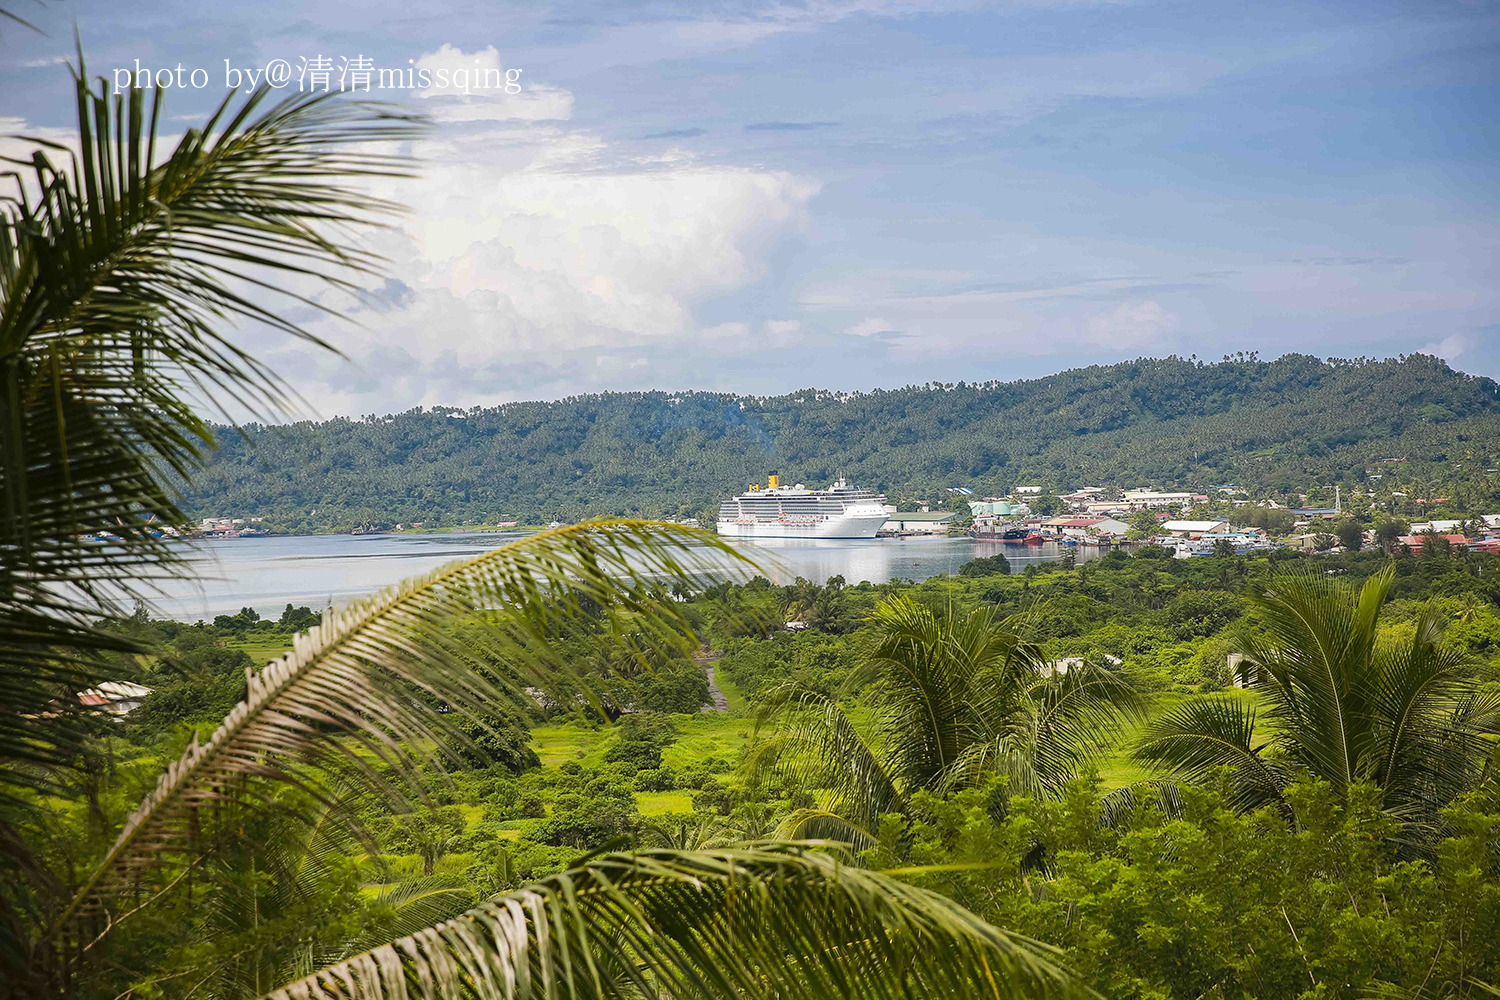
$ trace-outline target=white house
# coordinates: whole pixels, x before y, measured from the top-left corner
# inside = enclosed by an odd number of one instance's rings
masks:
[[[124,715],[138,707],[146,697],[152,693],[151,688],[125,681],[107,681],[94,688],[79,692],[77,696],[80,704],[86,707],[99,709],[113,715]]]
[[[1070,669],[1082,666],[1089,659],[1082,656],[1069,656],[1048,662],[1044,667],[1039,667],[1037,672],[1045,674],[1066,675]],[[1095,661],[1113,667],[1118,667],[1122,662],[1120,658],[1107,654],[1101,654]]]
[[[1160,525],[1162,530],[1177,537],[1192,537],[1226,532],[1230,530],[1229,522],[1222,520],[1167,520]]]

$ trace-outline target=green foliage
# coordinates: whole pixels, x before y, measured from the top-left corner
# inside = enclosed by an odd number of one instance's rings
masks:
[[[1235,483],[1265,491],[1304,488],[1308,480],[1351,483],[1350,473],[1393,453],[1410,457],[1406,473],[1429,478],[1450,474],[1440,456],[1465,455],[1478,470],[1496,465],[1500,425],[1500,394],[1491,380],[1463,375],[1425,354],[1381,362],[1331,362],[1290,354],[1274,362],[1238,359],[1212,365],[1178,358],[1140,360],[1008,383],[927,385],[854,394],[806,390],[774,398],[701,392],[610,393],[465,410],[438,407],[373,418],[250,428],[248,440],[225,435],[210,469],[194,481],[198,506],[207,513],[255,512],[292,531],[345,529],[366,521],[478,524],[516,518],[534,524],[598,515],[713,516],[720,500],[777,467],[792,481],[823,484],[841,475],[899,498],[929,499],[957,480],[994,495],[1037,478],[1054,486]],[[1500,499],[1500,484],[1480,474],[1468,490],[1480,504]],[[1293,515],[1283,509],[1262,514],[1274,534],[1287,532]],[[1433,402],[1457,417],[1438,423],[1420,416]],[[1040,512],[1053,497],[1043,495],[1032,504]]]
[[[628,764],[632,770],[652,770],[660,767],[662,762],[662,749],[660,745],[646,740],[628,740],[622,739],[611,747],[605,754],[606,762]]]
[[[463,741],[457,753],[465,764],[475,767],[499,766],[512,773],[518,773],[540,767],[540,760],[531,745],[530,733],[524,721],[509,713],[488,713],[467,718],[455,727]]]
[[[1010,573],[1010,563],[1002,552],[994,555],[972,559],[962,565],[959,570],[959,575],[966,577],[979,577],[993,575],[1006,575]]]
[[[1368,785],[1375,789],[1374,805],[1392,817],[1391,835],[1408,853],[1429,849],[1440,828],[1439,812],[1484,775],[1500,728],[1500,691],[1484,691],[1473,682],[1462,652],[1441,642],[1445,621],[1441,607],[1428,608],[1408,633],[1383,637],[1378,626],[1395,576],[1389,568],[1370,578],[1358,592],[1324,574],[1286,573],[1251,591],[1256,627],[1242,638],[1246,662],[1267,708],[1264,716],[1244,701],[1223,697],[1184,704],[1153,721],[1142,737],[1136,756],[1171,775],[1193,782],[1217,781],[1226,768],[1233,777],[1232,805],[1248,811],[1270,805],[1291,813],[1287,790],[1298,773],[1310,773],[1344,796]]]
[[[1060,946],[1094,989],[1109,997],[1195,1000],[1204,996],[1359,998],[1388,985],[1412,991],[1428,980],[1461,984],[1500,979],[1500,856],[1492,849],[1500,820],[1493,794],[1461,800],[1446,812],[1448,832],[1427,864],[1402,861],[1381,847],[1393,826],[1370,785],[1343,796],[1324,783],[1295,784],[1288,789],[1290,811],[1232,812],[1214,790],[1186,790],[1180,811],[1170,818],[1146,803],[1112,827],[1102,824],[1098,793],[1082,781],[1051,803],[1012,798],[1003,819],[996,819],[991,788],[968,790],[943,801],[924,797],[909,817],[887,816],[870,864],[983,864],[983,869],[914,877],[921,884],[940,889],[985,917]],[[1464,986],[1457,995],[1479,997],[1484,991]]]
[[[1121,678],[1086,662],[1058,671],[1048,663],[1045,650],[1025,633],[1025,620],[998,620],[990,608],[938,614],[902,595],[881,602],[872,613],[873,635],[856,670],[844,681],[842,695],[862,690],[869,721],[859,725],[838,699],[789,683],[772,703],[777,724],[771,738],[748,764],[751,774],[770,772],[803,787],[825,789],[825,808],[794,811],[783,829],[802,835],[830,835],[862,843],[884,812],[903,810],[918,791],[942,791],[974,785],[999,772],[1037,795],[1050,795],[1095,760],[1136,700]]]

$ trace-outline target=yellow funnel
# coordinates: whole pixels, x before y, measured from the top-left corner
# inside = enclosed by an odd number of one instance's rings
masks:
[[[769,474],[768,480],[769,484],[768,488],[774,489],[779,486],[779,474],[774,472]]]

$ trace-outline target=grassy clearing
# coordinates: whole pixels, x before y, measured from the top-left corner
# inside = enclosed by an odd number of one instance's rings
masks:
[[[576,761],[586,766],[597,766],[603,762],[603,755],[609,745],[619,738],[613,729],[605,728],[593,728],[582,722],[572,721],[566,723],[541,726],[532,728],[533,744],[544,767],[554,767],[569,761]]]
[[[270,641],[248,641],[241,643],[232,641],[226,644],[228,647],[243,650],[260,667],[271,661],[279,658],[293,648],[290,642]]]
[[[1178,707],[1188,701],[1221,695],[1260,708],[1263,698],[1256,692],[1230,688],[1216,695],[1201,695],[1166,692],[1153,696],[1144,718],[1125,728],[1113,752],[1100,761],[1098,772],[1104,789],[1109,790],[1152,777],[1151,771],[1130,759],[1131,748],[1135,745],[1150,722],[1161,715]],[[1263,729],[1264,723],[1258,720],[1257,733]]]
[[[637,792],[635,796],[639,811],[642,816],[654,816],[670,813],[687,813],[692,811],[692,792],[680,790],[661,792]]]
[[[663,752],[663,762],[677,769],[704,762],[715,757],[733,763],[741,750],[748,743],[753,730],[753,721],[729,714],[705,712],[694,715],[674,715],[673,720],[683,735]]]

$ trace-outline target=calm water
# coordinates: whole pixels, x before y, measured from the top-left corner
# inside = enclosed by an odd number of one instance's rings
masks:
[[[156,603],[161,614],[189,621],[252,607],[263,615],[278,616],[287,602],[319,609],[331,601],[336,605],[461,557],[476,555],[518,536],[510,532],[475,534],[332,535],[200,541],[202,579],[197,587],[183,585]],[[763,560],[774,582],[787,583],[799,576],[821,583],[838,574],[851,584],[866,580],[880,584],[895,577],[920,581],[939,574],[954,574],[968,559],[1004,551],[1015,572],[1028,563],[1059,559],[1065,551],[1075,551],[1079,560],[1098,558],[1099,550],[1091,548],[1062,549],[1052,543],[1034,546],[944,538],[924,539],[818,540],[766,540]]]

